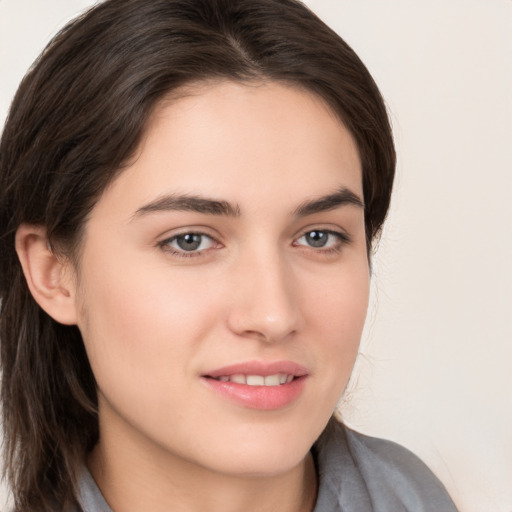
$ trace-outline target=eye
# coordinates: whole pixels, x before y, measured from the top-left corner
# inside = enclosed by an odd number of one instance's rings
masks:
[[[212,248],[215,246],[215,242],[213,238],[203,233],[195,233],[191,232],[189,233],[185,233],[174,236],[163,241],[159,244],[165,250],[178,255],[183,256],[193,255]]]
[[[307,232],[297,239],[294,245],[298,245],[305,246],[316,249],[333,250],[339,250],[343,244],[349,241],[348,236],[342,233],[329,230],[324,230],[316,229]]]

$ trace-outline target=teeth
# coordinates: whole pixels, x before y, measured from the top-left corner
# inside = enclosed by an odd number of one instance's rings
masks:
[[[267,376],[253,375],[236,374],[229,376],[221,376],[216,379],[222,382],[230,382],[241,384],[245,384],[251,386],[277,386],[289,383],[294,379],[294,375],[281,374],[276,374]]]
[[[277,375],[269,375],[271,376],[266,376],[264,379],[264,385],[267,386],[276,386],[280,385],[279,378],[279,376]]]
[[[246,381],[247,385],[254,386],[261,386],[265,385],[265,377],[261,376],[253,375],[248,375],[246,379]]]
[[[231,382],[242,384],[246,384],[246,376],[241,374],[235,374],[230,377]]]

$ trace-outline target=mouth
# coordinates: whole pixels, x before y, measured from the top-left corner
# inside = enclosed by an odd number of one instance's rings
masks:
[[[222,375],[218,377],[204,376],[207,378],[212,378],[221,382],[232,382],[238,384],[242,384],[250,386],[280,386],[292,382],[296,377],[294,374],[278,373],[271,375],[264,376],[262,375],[248,375],[242,374]]]
[[[249,409],[271,410],[280,409],[293,403],[302,394],[309,372],[303,367],[292,362],[281,361],[272,363],[250,362],[220,368],[202,375],[203,382],[215,393],[235,404]]]

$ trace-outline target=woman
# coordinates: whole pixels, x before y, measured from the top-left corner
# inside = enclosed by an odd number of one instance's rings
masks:
[[[106,0],[64,29],[52,42],[19,87],[2,137],[0,179],[2,392],[7,470],[17,510],[116,510],[282,510],[287,511],[456,510],[443,487],[420,461],[401,447],[354,433],[331,418],[354,365],[367,307],[372,244],[380,232],[389,204],[395,165],[393,142],[383,101],[368,71],[349,47],[300,3],[290,0]]]

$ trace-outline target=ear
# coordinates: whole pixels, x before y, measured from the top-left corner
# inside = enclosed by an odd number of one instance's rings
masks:
[[[74,282],[72,266],[68,259],[57,255],[52,251],[44,228],[40,226],[22,224],[17,230],[15,240],[17,253],[31,294],[43,310],[59,323],[70,325],[76,324],[77,316],[75,297],[76,293],[76,287]]]

